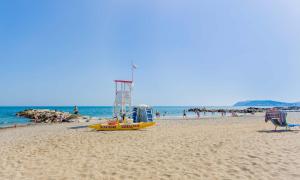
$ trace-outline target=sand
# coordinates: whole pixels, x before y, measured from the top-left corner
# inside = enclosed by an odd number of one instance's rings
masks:
[[[41,125],[0,130],[0,179],[288,179],[300,179],[300,129],[295,127],[293,131],[285,131],[273,132],[274,126],[264,123],[262,114],[260,116],[210,118],[199,120],[159,120],[157,126],[139,131],[113,132],[95,132],[85,128],[71,129],[75,127],[87,125],[83,123]],[[293,124],[295,118],[291,115],[290,119]]]

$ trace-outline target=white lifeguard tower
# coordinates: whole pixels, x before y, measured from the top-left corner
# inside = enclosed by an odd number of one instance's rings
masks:
[[[115,80],[115,95],[114,108],[113,117],[119,119],[123,119],[131,115],[132,97],[132,89],[133,81],[131,80]]]

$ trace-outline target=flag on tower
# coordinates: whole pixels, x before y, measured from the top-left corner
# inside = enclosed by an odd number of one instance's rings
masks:
[[[132,68],[135,69],[137,69],[137,65],[133,64],[132,63]]]

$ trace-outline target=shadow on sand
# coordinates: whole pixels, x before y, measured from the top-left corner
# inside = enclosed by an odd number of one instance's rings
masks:
[[[274,131],[276,130],[260,130],[256,132],[263,133],[299,133],[300,131],[300,130],[296,130],[288,129],[289,130],[283,129],[278,130]]]
[[[134,130],[130,130],[114,131],[99,131],[92,129],[87,129],[86,133],[87,132],[94,132],[104,134],[119,133],[132,132],[136,132],[145,133],[148,131],[145,129]],[[83,125],[85,126],[78,126],[68,127],[68,129],[74,129],[72,130],[76,129],[74,130],[79,129],[83,129],[88,128],[88,125]]]
[[[70,127],[67,129],[78,129],[87,128],[89,126],[86,125],[84,126],[78,126]]]

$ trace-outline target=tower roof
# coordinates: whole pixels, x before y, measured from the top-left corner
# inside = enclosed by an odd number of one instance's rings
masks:
[[[114,82],[115,82],[118,83],[116,82],[125,83],[133,83],[133,81],[129,80],[114,80]]]

